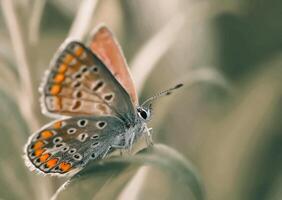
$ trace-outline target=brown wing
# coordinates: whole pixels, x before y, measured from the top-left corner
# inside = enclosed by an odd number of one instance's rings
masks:
[[[42,105],[44,113],[54,115],[65,115],[69,116],[82,115],[93,115],[97,116],[114,115],[122,118],[128,118],[128,115],[133,115],[135,112],[132,103],[128,94],[111,73],[99,58],[98,58],[88,49],[82,44],[78,42],[69,42],[65,48],[58,53],[51,65],[51,69],[48,73],[41,90],[42,94]]]
[[[109,29],[105,26],[100,26],[95,32],[91,40],[90,47],[93,52],[105,63],[108,68],[116,78],[119,82],[129,94],[131,98],[134,105],[138,105],[138,99],[137,94],[134,83],[132,79],[125,59],[122,51],[117,41]]]

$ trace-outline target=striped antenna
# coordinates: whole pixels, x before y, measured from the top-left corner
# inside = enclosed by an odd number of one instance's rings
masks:
[[[181,83],[179,84],[178,84],[172,88],[170,88],[166,90],[160,92],[149,98],[142,103],[141,107],[143,107],[147,104],[163,96],[166,96],[172,94],[173,91],[177,89],[182,87],[184,85]]]

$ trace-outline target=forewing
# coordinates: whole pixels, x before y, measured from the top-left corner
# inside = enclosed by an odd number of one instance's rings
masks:
[[[111,145],[115,143],[117,136],[125,132],[125,128],[122,121],[115,117],[92,117],[86,116],[84,117],[76,117],[64,119],[50,123],[35,133],[30,137],[25,149],[26,164],[32,169],[33,169],[44,174],[59,175],[73,174],[78,171],[87,164],[88,161],[92,159],[100,159],[108,152]]]
[[[78,42],[70,42],[61,50],[57,54],[52,62],[50,71],[47,72],[47,76],[44,82],[41,90],[42,94],[42,101],[43,113],[54,115],[64,115],[68,116],[85,115],[105,116],[106,115],[115,115],[121,118],[126,117],[125,115],[134,115],[135,112],[129,95],[110,72],[101,60],[82,44]],[[129,118],[133,116],[126,116]]]
[[[130,73],[125,59],[121,48],[117,41],[110,30],[105,26],[99,26],[93,35],[90,46],[91,50],[105,63],[108,68],[116,78],[119,82],[129,94],[131,98],[134,105],[137,106],[138,104],[138,99],[136,89],[132,78]]]

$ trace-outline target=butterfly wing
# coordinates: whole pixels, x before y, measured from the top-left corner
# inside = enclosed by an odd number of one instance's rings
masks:
[[[93,159],[97,160],[103,158],[111,148],[112,144],[120,145],[121,140],[118,139],[120,135],[126,131],[123,123],[119,118],[107,116],[95,117],[86,116],[84,117],[75,117],[63,119],[50,123],[37,132],[30,136],[29,140],[25,148],[25,153],[26,163],[28,167],[44,174],[59,175],[63,175],[72,174],[78,171],[86,165],[89,160]]]
[[[111,32],[107,27],[102,25],[103,26],[98,27],[93,36],[91,40],[90,48],[106,65],[119,82],[129,94],[134,105],[137,106],[138,104],[138,99],[137,94],[134,83],[132,79],[125,59],[122,51],[117,41]]]
[[[61,50],[59,52],[51,64],[51,68],[44,82],[41,90],[42,94],[42,107],[43,113],[53,116],[60,115],[70,116],[87,115],[103,116],[108,115],[114,115],[123,118],[132,119],[135,112],[132,102],[129,95],[119,83],[101,60],[82,44],[78,42],[70,42]]]

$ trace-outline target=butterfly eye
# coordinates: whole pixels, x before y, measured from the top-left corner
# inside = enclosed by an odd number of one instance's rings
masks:
[[[147,111],[146,111],[143,109],[137,109],[138,113],[138,114],[142,119],[147,120],[149,115],[148,115]]]
[[[147,119],[147,113],[145,111],[141,111],[140,114],[141,115],[143,119]]]

